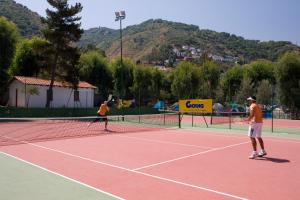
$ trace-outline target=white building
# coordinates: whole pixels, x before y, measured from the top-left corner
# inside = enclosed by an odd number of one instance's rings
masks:
[[[15,76],[10,83],[9,88],[9,106],[18,107],[45,107],[47,96],[47,91],[50,84],[50,80],[43,79],[31,77]],[[65,82],[55,81],[53,87],[53,92],[52,99],[50,107],[60,108],[61,107],[79,107],[86,108],[94,106],[94,93],[97,88],[89,83],[80,81],[76,92],[72,87],[72,84]]]

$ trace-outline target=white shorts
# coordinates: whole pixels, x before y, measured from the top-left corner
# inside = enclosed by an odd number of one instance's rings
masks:
[[[258,138],[256,137],[260,138],[262,134],[262,127],[263,123],[259,123],[251,122],[253,123],[249,126],[248,135],[249,137],[254,138]]]

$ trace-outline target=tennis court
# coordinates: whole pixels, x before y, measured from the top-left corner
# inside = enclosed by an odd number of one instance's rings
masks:
[[[104,124],[99,122],[89,125],[90,119],[86,118],[52,119],[48,120],[25,119],[3,120],[0,124],[0,171],[1,175],[0,184],[0,196],[4,199],[94,199],[240,199],[298,199],[300,195],[298,188],[300,184],[300,139],[295,133],[291,139],[283,134],[266,134],[264,139],[268,153],[266,157],[253,160],[248,159],[251,149],[250,142],[244,130],[233,130],[184,126],[179,130],[176,115],[150,115],[143,117],[134,117],[130,116],[109,118],[109,131],[104,131]]]

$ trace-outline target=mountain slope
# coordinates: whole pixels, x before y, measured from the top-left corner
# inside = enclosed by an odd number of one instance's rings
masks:
[[[288,42],[281,41],[277,42],[272,41],[266,42],[261,42],[257,40],[247,40],[236,35],[223,32],[221,33],[209,30],[200,29],[196,26],[162,20],[158,19],[159,20],[149,20],[137,25],[127,27],[123,31],[123,54],[128,57],[138,60],[146,59],[149,54],[156,48],[158,48],[163,44],[168,44],[174,46],[190,45],[200,49],[204,52],[221,56],[230,56],[237,57],[247,62],[257,59],[264,59],[275,60],[283,53],[287,51],[300,51],[300,47]],[[94,44],[105,50],[107,55],[110,57],[117,57],[120,53],[120,43],[118,30],[110,30],[111,33],[108,38],[107,35],[102,35],[103,31],[103,28],[85,31],[84,38],[90,38],[90,40],[84,40],[84,44],[81,40],[80,45]]]
[[[126,27],[123,31],[123,52],[124,56],[129,57],[135,60],[149,60],[152,54],[157,53],[161,46],[166,45],[177,47],[181,47],[184,45],[188,45],[200,50],[205,53],[224,57],[238,57],[240,61],[247,62],[258,59],[268,59],[274,61],[286,51],[300,51],[300,47],[288,42],[281,41],[277,42],[272,41],[266,42],[261,42],[257,40],[247,40],[236,35],[223,32],[219,33],[214,31],[201,29],[197,26],[157,19],[155,20],[151,19],[140,24]],[[43,26],[40,17],[37,13],[31,11],[26,7],[11,0],[0,0],[0,16],[4,16],[16,24],[19,32],[23,37],[30,37],[34,35],[39,35]],[[103,27],[89,29],[85,31],[78,45],[82,47],[92,44],[103,49],[111,59],[120,55],[120,39],[119,30],[115,30]]]
[[[19,4],[12,0],[0,0],[0,16],[4,16],[5,17],[16,24],[19,32],[21,36],[28,37],[30,37],[34,35],[38,35],[41,33],[42,25],[40,17],[37,13],[33,12],[26,7],[20,4]]]

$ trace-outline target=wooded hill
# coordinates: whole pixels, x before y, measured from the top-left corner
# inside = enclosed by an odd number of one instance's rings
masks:
[[[0,0],[0,16],[4,16],[5,17],[9,20],[15,23],[17,26],[19,34],[24,37],[30,37],[35,35],[39,35],[43,26],[41,22],[40,16],[36,13],[30,10],[26,7],[20,4],[19,4],[12,0]]]
[[[274,41],[262,42],[258,40],[247,40],[242,37],[223,32],[218,32],[210,30],[201,29],[197,26],[174,22],[167,21],[159,19],[155,20],[151,19],[140,24],[132,26],[129,26],[123,30],[123,51],[124,55],[135,60],[144,60],[150,55],[153,50],[158,49],[162,44],[174,46],[179,46],[188,45],[197,48],[206,53],[227,57],[225,56],[239,57],[241,61],[249,62],[258,59],[266,59],[274,61],[275,60],[286,51],[300,51],[300,47],[289,42],[283,41],[276,42]],[[114,30],[100,27],[86,30],[79,44],[81,46],[85,46],[89,44],[93,44],[105,50],[107,55],[110,57],[114,57],[120,55],[120,49],[119,30]]]
[[[273,61],[275,60],[286,51],[300,51],[300,47],[289,42],[283,41],[274,41],[262,42],[258,40],[247,40],[242,37],[223,32],[218,32],[210,30],[202,29],[197,26],[157,19],[155,20],[151,19],[140,24],[126,27],[123,31],[123,53],[125,57],[129,57],[136,61],[153,59],[154,52],[160,53],[159,49],[163,45],[175,47],[181,47],[185,45],[191,46],[199,50],[203,53],[226,57],[227,56],[238,57],[240,61],[247,63],[253,60],[260,59],[267,59]],[[11,21],[15,23],[21,36],[30,37],[41,33],[42,25],[40,17],[37,13],[33,12],[26,7],[11,0],[0,0],[0,16],[4,16]],[[89,29],[85,31],[78,45],[84,47],[91,44],[103,49],[108,57],[113,58],[120,55],[120,47],[119,30],[116,30],[103,27]]]

